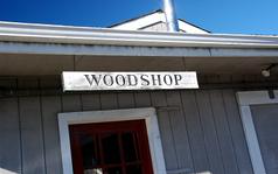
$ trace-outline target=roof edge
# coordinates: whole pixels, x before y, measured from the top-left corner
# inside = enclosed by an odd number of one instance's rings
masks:
[[[209,30],[205,29],[190,22],[186,20],[179,18],[178,20],[188,24],[194,27],[204,31],[208,33],[213,33]]]
[[[0,22],[0,41],[5,42],[7,41],[12,42],[46,43],[67,44],[79,44],[102,45],[141,46],[164,47],[214,47],[237,48],[278,48],[278,36],[247,35],[212,34],[198,34],[178,33],[143,31],[133,31],[110,29],[83,27],[72,27],[52,25],[28,24],[24,23]]]

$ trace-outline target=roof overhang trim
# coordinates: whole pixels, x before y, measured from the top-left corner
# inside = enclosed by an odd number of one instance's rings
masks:
[[[71,44],[94,45],[130,46],[157,47],[184,47],[217,48],[269,48],[274,49],[278,48],[278,36],[265,36],[243,35],[236,35],[204,34],[193,34],[179,33],[157,32],[135,31],[126,31],[111,29],[88,28],[84,27],[72,27],[52,25],[31,24],[0,22],[0,42],[13,42],[59,44]]]

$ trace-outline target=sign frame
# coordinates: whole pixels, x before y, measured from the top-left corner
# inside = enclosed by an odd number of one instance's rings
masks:
[[[63,91],[94,91],[109,90],[107,91],[116,90],[166,90],[189,89],[198,89],[199,87],[197,77],[197,73],[194,71],[134,71],[118,72],[96,71],[65,71],[62,73]]]

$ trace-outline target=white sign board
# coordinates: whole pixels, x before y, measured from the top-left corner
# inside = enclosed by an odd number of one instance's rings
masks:
[[[73,71],[71,72],[63,72],[62,76],[63,82],[63,87],[64,91],[81,91],[104,90],[150,90],[173,89],[194,89],[198,88],[198,85],[196,72],[79,72]]]

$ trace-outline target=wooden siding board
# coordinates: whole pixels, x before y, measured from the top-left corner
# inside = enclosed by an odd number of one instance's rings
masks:
[[[212,114],[208,92],[200,90],[201,91],[197,91],[196,95],[198,104],[201,121],[201,124],[203,128],[204,133],[205,143],[207,150],[209,160],[210,168],[210,172],[214,174],[223,174],[224,172],[223,164],[220,152],[219,144],[216,130],[214,120]]]
[[[189,172],[193,172],[194,170],[193,164],[192,161],[191,151],[189,143],[188,136],[182,111],[181,104],[180,94],[175,91],[171,91],[166,93],[167,98],[167,102],[169,106],[178,106],[178,110],[174,110],[169,112],[169,120],[172,128],[173,136],[178,162],[179,168],[182,169],[186,170]]]
[[[45,76],[47,77],[43,77],[39,78],[39,82],[41,87],[42,92],[45,89],[57,88],[57,89],[62,87],[62,80],[60,76]]]
[[[123,93],[119,93],[118,96],[118,102],[119,108],[123,109],[134,108],[135,104],[134,100],[134,96],[133,93],[129,92],[121,92]]]
[[[244,78],[245,83],[249,83],[256,82],[258,78],[258,76],[254,75],[252,75],[248,74],[250,75],[246,75],[242,78]]]
[[[21,136],[22,144],[22,174],[45,174],[45,168],[44,143],[44,139],[42,131],[42,120],[41,116],[40,97],[27,97],[25,98],[19,98],[20,108],[21,131],[22,138]]]
[[[18,85],[20,89],[38,89],[39,83],[39,82],[38,78],[32,77],[28,78],[19,78],[18,81]]]
[[[134,92],[134,98],[136,107],[149,107],[153,104],[151,102],[150,93],[148,92],[142,91],[144,92]]]
[[[15,78],[1,78],[0,81],[0,88],[11,89],[15,89],[17,85],[17,79]]]
[[[231,137],[231,133],[229,129],[229,127],[226,116],[222,94],[222,91],[218,90],[212,90],[210,91],[209,91],[212,108],[213,116],[214,116],[215,124],[218,136],[220,149],[221,149],[222,158],[224,165],[225,174],[237,174],[239,173],[236,159],[235,152],[233,146]]]
[[[41,94],[41,95],[48,96],[52,95],[50,96],[56,95],[60,93],[62,93],[62,88],[61,77],[54,76],[50,76],[48,77],[40,78],[39,81],[41,89],[40,88]]]
[[[219,75],[208,75],[207,77],[207,81],[210,83],[214,84],[218,84],[220,82]]]
[[[158,111],[160,107],[167,107],[167,102],[165,92],[161,91],[151,91],[150,93],[152,105],[158,109]]]
[[[208,170],[210,169],[208,159],[207,152],[205,146],[203,131],[201,125],[199,113],[198,108],[196,101],[196,96],[194,91],[182,91],[181,93],[183,106],[184,114],[188,131],[189,136],[189,140],[191,147],[192,155],[195,171],[197,173],[203,172]]]
[[[100,100],[101,98],[101,109],[104,110],[108,110],[117,109],[118,107],[118,97],[117,93],[101,93]]]
[[[220,75],[219,78],[219,82],[222,84],[232,83],[232,75],[227,75],[229,74],[225,75],[227,74],[223,75]]]
[[[2,169],[13,172],[14,173],[22,173],[21,170],[21,152],[20,131],[19,125],[18,104],[18,100],[15,98],[10,98],[8,99],[0,99],[0,140],[1,138],[0,147],[0,169]]]
[[[236,155],[237,162],[240,174],[253,174],[253,171],[250,158],[247,147],[246,140],[244,134],[242,122],[240,118],[238,107],[235,95],[235,92],[232,90],[224,90],[223,93],[224,102],[228,120],[229,126],[231,133],[234,147]]]
[[[244,83],[244,78],[241,77],[243,76],[236,75],[232,75],[231,80],[232,83]]]
[[[59,97],[52,96],[50,97],[42,97],[41,102],[42,100],[42,112],[44,139],[45,137],[45,152],[46,160],[47,174],[53,174],[58,173],[56,174],[62,173],[62,162],[60,145],[60,141],[58,132],[58,121],[57,116],[60,111],[61,113],[61,98]]]
[[[100,95],[95,93],[93,94],[82,94],[81,101],[82,99],[83,110],[85,111],[89,111],[100,110],[101,106],[100,99]]]
[[[176,154],[173,137],[173,134],[172,129],[170,124],[168,112],[164,111],[160,111],[158,108],[157,113],[158,119],[161,136],[162,145],[164,153],[166,168],[168,170],[174,170],[178,169]],[[166,96],[164,92],[158,91],[160,92],[151,92],[151,96],[152,104],[154,107],[163,107],[167,106]]]
[[[62,98],[62,112],[74,112],[81,111],[83,110],[82,105],[81,99],[80,95],[63,95]]]

